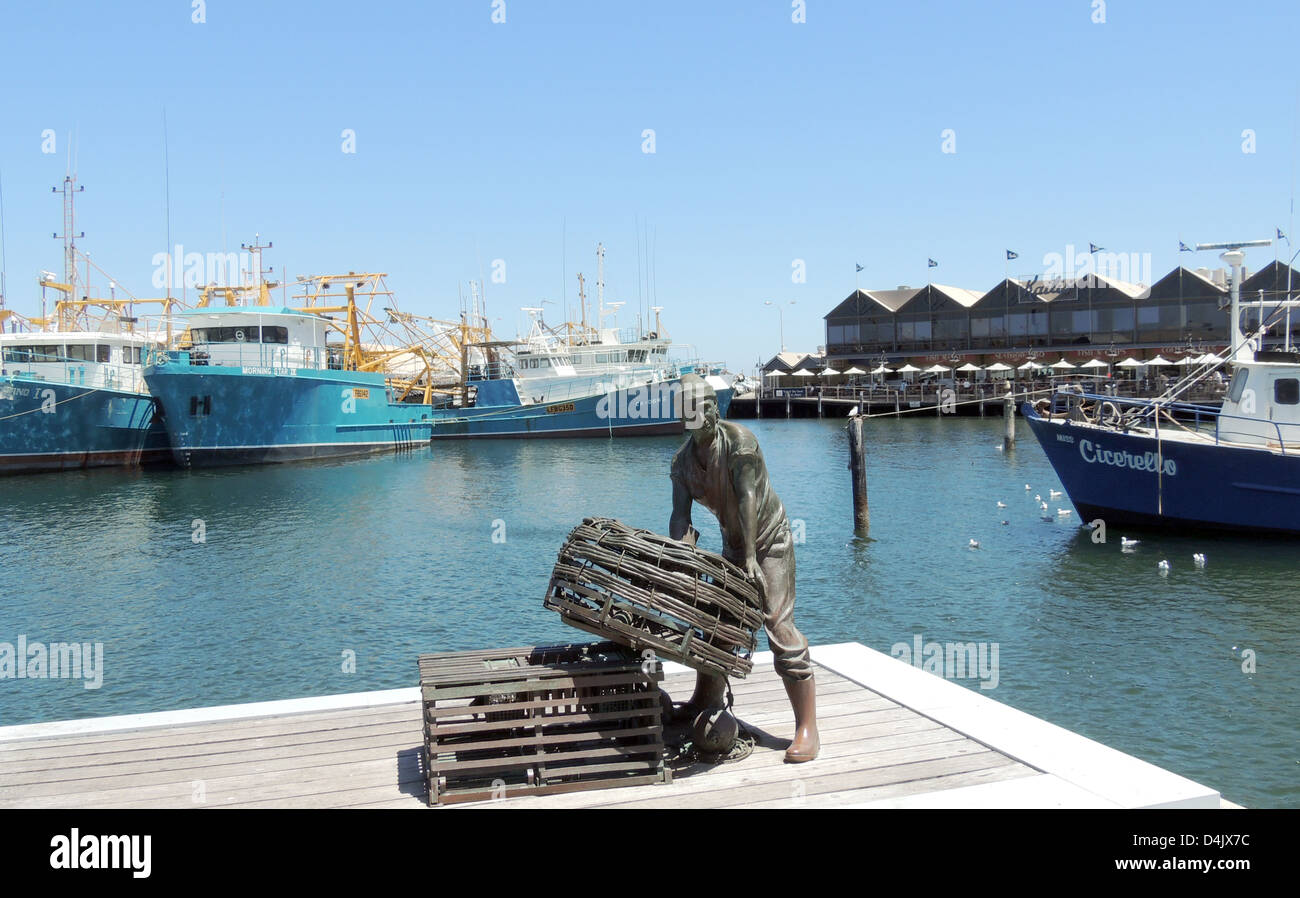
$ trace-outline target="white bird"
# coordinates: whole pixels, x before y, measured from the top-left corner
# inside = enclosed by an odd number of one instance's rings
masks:
[[[1194,553],[1193,558],[1196,567],[1200,568],[1204,568],[1206,564],[1206,556],[1202,553]]]
[[[1062,491],[1053,490],[1049,490],[1049,498],[1058,498],[1062,495]]]
[[[1057,516],[1065,517],[1071,515],[1071,510],[1067,509],[1057,508]]]
[[[1040,509],[1045,512],[1048,510],[1048,504],[1044,501],[1040,501]]]
[[[1161,576],[1167,576],[1171,568],[1170,563],[1166,560],[1161,560],[1158,564],[1158,569]]]
[[[969,548],[973,549],[977,549],[980,547],[980,543],[976,540],[972,538],[969,542]]]
[[[1003,520],[999,523],[1002,525],[1008,525],[1010,521],[1006,520]]]
[[[855,405],[849,413],[848,417],[852,418],[860,416],[860,405]]]
[[[1036,494],[1034,498],[1036,502],[1042,502],[1041,494]]]
[[[1028,491],[1031,489],[1031,486],[1028,484],[1025,485],[1025,490]]]
[[[996,503],[998,508],[1005,508],[1007,507],[1006,503],[1002,502],[1003,501],[999,501]]]
[[[1121,546],[1124,548],[1130,548],[1139,544],[1139,539],[1132,539],[1121,536]]]

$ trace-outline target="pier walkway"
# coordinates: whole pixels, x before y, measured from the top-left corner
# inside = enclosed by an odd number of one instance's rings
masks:
[[[1015,808],[1221,807],[1216,791],[996,702],[978,692],[937,677],[855,643],[813,647],[823,752],[812,764],[790,765],[781,762],[793,719],[769,652],[759,655],[750,678],[733,683],[736,714],[760,740],[752,756],[733,764],[677,769],[671,783],[449,806],[454,808],[657,807],[980,807]],[[0,728],[0,808],[163,808],[168,807],[425,808],[419,690],[415,688]],[[678,701],[689,697],[694,673],[678,665],[668,665],[664,685]]]

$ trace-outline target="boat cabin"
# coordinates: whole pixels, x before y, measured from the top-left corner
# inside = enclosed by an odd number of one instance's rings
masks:
[[[0,376],[25,378],[102,389],[147,392],[141,371],[150,350],[162,344],[142,334],[95,332],[40,332],[0,334]]]
[[[177,314],[187,327],[179,346],[189,352],[190,365],[200,365],[294,369],[339,369],[343,368],[342,345],[326,343],[331,326],[328,320],[317,315],[288,308],[232,307],[189,310]]]
[[[1227,441],[1294,445],[1300,443],[1300,353],[1286,352],[1257,352],[1253,361],[1238,361],[1224,400],[1218,426],[1220,439]]]

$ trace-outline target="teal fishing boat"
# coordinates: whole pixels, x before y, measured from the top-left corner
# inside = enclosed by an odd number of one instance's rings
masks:
[[[154,352],[144,369],[145,381],[162,408],[172,456],[184,468],[342,457],[405,450],[426,444],[430,438],[432,407],[425,403],[401,401],[382,371],[358,370],[361,353],[355,327],[344,327],[345,341],[333,342],[327,338],[339,329],[332,320],[317,312],[283,307],[241,306],[185,310],[177,316],[187,327],[177,349]],[[347,319],[355,325],[355,311]]]

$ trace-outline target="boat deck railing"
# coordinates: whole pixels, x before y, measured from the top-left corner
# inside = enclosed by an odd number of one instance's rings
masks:
[[[0,377],[19,377],[37,381],[90,388],[142,393],[148,392],[143,377],[143,366],[138,364],[102,362],[51,356],[22,359],[13,357],[6,351],[3,363],[0,367]]]
[[[145,365],[175,365],[195,367],[244,367],[343,370],[343,348],[337,344],[312,345],[250,342],[193,344],[188,349],[150,350]]]
[[[1300,448],[1300,424],[1226,413],[1217,407],[1189,402],[1120,397],[1062,388],[1052,395],[1043,417],[1059,417],[1123,429],[1150,428],[1159,438],[1161,429],[1194,433],[1213,440],[1214,445],[1263,445],[1287,454],[1288,446],[1293,450]]]

